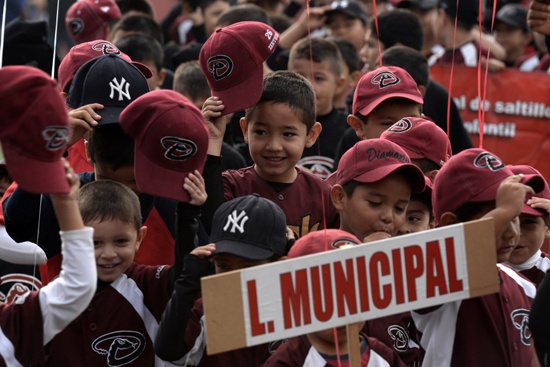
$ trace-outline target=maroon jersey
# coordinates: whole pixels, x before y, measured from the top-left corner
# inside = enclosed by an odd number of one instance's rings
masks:
[[[480,46],[476,41],[471,41],[456,49],[455,52],[454,59],[455,65],[478,66]],[[442,49],[432,55],[428,60],[429,65],[440,64],[451,64],[453,59],[453,50]],[[481,46],[481,55],[487,57],[488,50]]]
[[[412,312],[413,318],[419,331],[423,333],[421,343],[425,350],[424,365],[481,367],[482,366],[505,366],[516,367],[532,365],[533,351],[531,344],[531,335],[528,325],[528,315],[536,290],[533,284],[506,265],[498,264],[498,271],[500,282],[499,293],[449,303],[435,309]]]
[[[291,184],[278,193],[268,182],[266,182],[255,172],[254,165],[240,170],[230,170],[223,172],[224,190],[224,200],[228,201],[238,197],[249,195],[257,193],[261,196],[274,202],[282,209],[286,216],[287,224],[294,232],[298,238],[317,230],[325,228],[323,224],[323,197],[325,208],[327,228],[338,228],[339,224],[338,213],[332,204],[330,196],[331,186],[325,181],[297,167],[297,179]]]
[[[111,284],[104,284],[105,288],[97,292],[86,310],[75,320],[53,339],[47,347],[47,366],[121,366],[125,365],[138,366],[164,366],[159,358],[155,357],[153,342],[163,312],[170,298],[167,287],[169,266],[158,267],[141,265],[133,263],[127,271]]]
[[[513,66],[513,67],[522,71],[524,71],[528,72],[533,71],[537,68],[541,61],[539,58],[538,53],[535,52],[524,55],[517,59]]]
[[[367,321],[361,331],[383,343],[387,346],[395,350],[404,364],[410,367],[420,367],[424,351],[420,346],[420,342],[418,338],[418,333],[410,311],[398,314]]]
[[[546,272],[550,269],[550,259],[546,253],[540,251],[540,256],[533,267],[518,272],[524,276],[532,282],[538,287],[542,281]]]
[[[264,367],[273,367],[277,366],[294,367],[299,367],[304,366],[313,367],[338,366],[336,356],[328,356],[320,353],[311,344],[306,335],[301,336],[289,339],[286,343],[282,344],[273,355],[264,365]],[[403,367],[405,366],[396,353],[375,338],[367,337],[364,333],[360,333],[361,343],[361,365],[371,367],[387,367],[394,366]],[[349,366],[347,354],[346,356],[341,356],[341,366]]]

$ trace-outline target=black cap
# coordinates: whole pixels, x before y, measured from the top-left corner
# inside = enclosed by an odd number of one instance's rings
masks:
[[[337,12],[343,13],[351,17],[359,19],[366,25],[368,21],[368,17],[366,12],[362,5],[357,2],[353,0],[339,0],[331,2],[330,9],[325,12],[325,15],[330,16],[330,14]]]
[[[416,7],[421,10],[428,10],[436,8],[439,6],[439,0],[402,0],[396,5],[400,8],[409,8],[412,6]]]
[[[504,23],[511,27],[520,28],[525,31],[529,31],[529,28],[527,24],[527,16],[528,10],[525,6],[518,4],[507,4],[498,11],[496,15],[496,20]]]
[[[120,113],[132,102],[145,93],[150,92],[146,77],[132,64],[117,55],[111,53],[97,57],[87,62],[76,72],[67,96],[66,102],[69,107],[76,108],[92,103],[101,103],[105,109],[94,110],[103,118],[97,121],[99,125],[118,123]]]
[[[458,15],[457,12],[457,0],[440,0],[440,7],[444,9],[451,19],[454,21],[455,17],[460,21],[468,25],[473,25],[478,22],[479,8],[479,0],[470,0],[460,1],[458,7]]]
[[[212,255],[229,254],[250,260],[266,260],[275,255],[286,256],[286,217],[281,208],[271,201],[255,194],[234,199],[221,205],[214,214],[210,241],[216,244],[216,250]]]
[[[192,43],[178,52],[173,55],[171,60],[175,68],[181,64],[186,62],[191,61],[199,60],[200,53],[203,43]]]

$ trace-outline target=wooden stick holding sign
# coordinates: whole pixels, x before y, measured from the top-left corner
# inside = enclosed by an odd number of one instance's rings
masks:
[[[408,311],[498,292],[499,291],[493,223],[492,219],[483,219],[343,249],[311,255],[261,266],[203,278],[202,288],[208,355],[314,332]]]

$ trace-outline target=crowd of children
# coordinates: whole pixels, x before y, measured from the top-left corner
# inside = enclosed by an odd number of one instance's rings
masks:
[[[207,354],[207,333],[201,288],[201,278],[327,251],[326,243],[345,242],[344,248],[483,218],[493,218],[499,292],[358,322],[361,366],[550,366],[550,279],[550,256],[540,249],[550,238],[550,188],[540,171],[528,165],[510,165],[488,150],[473,147],[458,110],[445,88],[431,79],[429,66],[452,62],[474,67],[481,60],[493,72],[508,68],[544,73],[550,64],[545,44],[550,46],[550,7],[542,0],[497,2],[493,37],[474,28],[483,17],[478,0],[399,0],[379,1],[361,0],[277,1],[181,0],[160,25],[148,0],[80,0],[61,15],[75,44],[52,69],[52,59],[42,57],[47,38],[29,36],[47,25],[17,18],[6,27],[0,95],[6,109],[0,132],[8,188],[3,195],[0,216],[0,366],[351,366],[351,344],[345,326],[211,355]],[[15,38],[18,47],[28,46],[28,59],[15,57]]]

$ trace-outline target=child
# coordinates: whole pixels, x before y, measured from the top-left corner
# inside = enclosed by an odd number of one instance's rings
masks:
[[[264,365],[265,367],[276,366],[294,366],[298,367],[311,365],[320,366],[338,366],[337,350],[343,367],[349,364],[348,358],[349,349],[346,331],[345,327],[338,327],[337,332],[337,341],[334,335],[334,329],[329,329],[289,339],[286,343],[282,344]],[[343,246],[356,246],[361,242],[353,235],[340,230],[330,229],[311,233],[297,240],[287,255],[289,259],[332,250],[344,247],[340,244],[347,243]],[[361,358],[361,366],[404,366],[395,351],[361,331],[359,335]],[[331,246],[335,243],[339,243],[339,247]],[[359,322],[361,327],[365,322]],[[328,242],[328,248],[324,247]]]
[[[406,218],[404,223],[398,231],[398,235],[403,235],[422,231],[432,229],[435,227],[435,218],[433,214],[431,195],[432,195],[432,183],[428,177],[425,177],[425,182],[426,186],[424,191],[421,193],[413,193],[406,211]]]
[[[185,270],[175,284],[175,290],[163,315],[155,341],[155,351],[160,358],[187,366],[261,366],[274,350],[275,342],[209,356],[205,354],[206,340],[203,318],[202,297],[195,301],[197,294],[200,290],[200,278],[209,274],[213,260],[217,274],[264,264],[284,259],[287,252],[287,230],[283,211],[271,201],[254,194],[237,198],[225,203],[219,207],[214,216],[211,237],[212,244],[195,249],[185,260]]]
[[[363,6],[359,3],[353,0],[346,1],[335,1],[330,5],[330,9],[325,12],[326,17],[327,36],[330,37],[345,39],[353,44],[357,52],[359,52],[363,46],[367,27],[368,17]]]
[[[271,200],[281,207],[286,216],[287,224],[298,237],[325,227],[323,217],[326,213],[326,227],[331,228],[337,225],[337,212],[328,201],[330,188],[326,182],[296,166],[305,148],[314,144],[321,129],[320,124],[315,122],[314,103],[314,93],[309,82],[297,74],[285,71],[267,75],[264,79],[262,95],[258,103],[247,109],[245,117],[241,121],[241,126],[255,164],[250,167],[236,171],[231,170],[223,173],[223,189],[225,201],[256,192]],[[219,117],[226,106],[216,97],[211,97],[205,103],[203,114],[210,128],[210,137],[209,154],[218,157],[225,127],[225,119]],[[213,187],[213,191],[221,191],[221,187]],[[211,186],[216,179],[208,180]]]
[[[298,165],[308,168],[311,172],[322,178],[328,177],[336,168],[334,164],[335,149],[339,138],[348,127],[345,123],[346,119],[345,115],[334,108],[333,101],[336,92],[344,87],[345,81],[341,73],[342,57],[338,47],[332,42],[324,39],[316,38],[311,39],[311,51],[309,39],[305,38],[295,44],[290,50],[288,69],[305,77],[313,86],[315,94],[316,118],[323,130],[318,143],[306,148]]]
[[[547,270],[550,269],[550,260],[548,254],[544,253],[540,249],[544,242],[550,238],[550,231],[547,226],[549,218],[550,202],[550,191],[545,181],[544,189],[539,193],[534,196],[527,195],[522,211],[519,217],[521,237],[517,245],[510,255],[507,264],[533,282],[538,287],[542,281]],[[541,175],[538,171],[529,166],[508,166],[514,174],[523,174],[528,175],[532,174]]]
[[[332,38],[329,40],[335,43],[341,53],[343,61],[341,65],[341,72],[345,82],[342,88],[339,88],[335,93],[333,100],[334,109],[335,108],[347,115],[352,109],[352,99],[353,95],[351,92],[356,86],[358,81],[362,75],[359,69],[359,57],[358,53],[352,44],[347,40],[336,38]]]
[[[531,303],[536,291],[534,285],[506,266],[498,265],[499,293],[449,303],[433,309],[412,312],[415,323],[422,335],[421,344],[426,350],[424,365],[453,366],[532,366],[534,352],[531,344],[528,326],[528,316]],[[439,172],[435,181],[433,197],[435,219],[443,226],[484,218],[493,218],[495,234],[497,263],[506,262],[518,242],[519,232],[517,217],[521,212],[526,194],[532,194],[543,189],[543,178],[537,175],[514,175],[497,156],[481,149],[469,149],[452,157]]]

